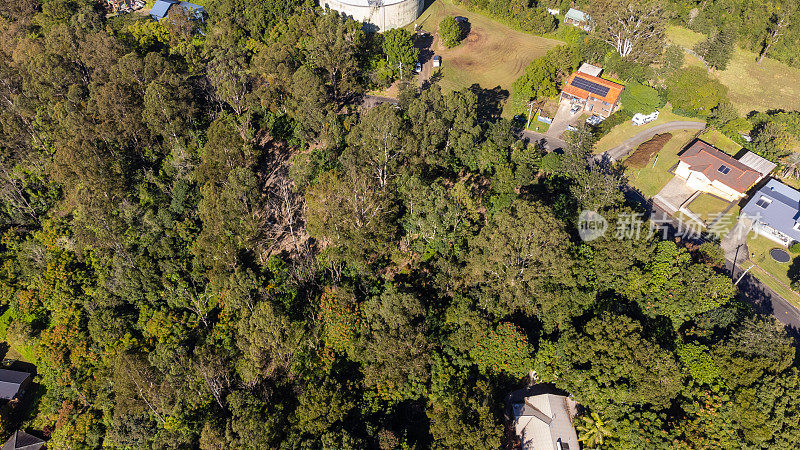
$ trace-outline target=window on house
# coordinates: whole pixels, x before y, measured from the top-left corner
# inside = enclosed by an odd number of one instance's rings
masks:
[[[718,169],[719,172],[723,174],[728,174],[730,171],[730,167],[727,166],[723,164]]]
[[[755,204],[763,209],[765,209],[771,204],[772,200],[766,197],[762,196],[761,196],[757,202]]]

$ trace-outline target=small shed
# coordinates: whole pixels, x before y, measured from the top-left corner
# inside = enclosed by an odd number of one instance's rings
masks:
[[[765,176],[772,172],[777,166],[776,164],[752,152],[748,151],[738,159],[741,163],[749,167],[758,172],[763,176]]]
[[[588,31],[591,29],[591,20],[590,16],[582,11],[572,8],[571,7],[567,13],[566,13],[564,18],[564,22],[578,27]]]
[[[0,399],[11,400],[22,395],[30,383],[31,379],[31,373],[2,369],[0,369]]]
[[[600,77],[603,70],[602,68],[588,63],[582,63],[578,71],[595,77]]]

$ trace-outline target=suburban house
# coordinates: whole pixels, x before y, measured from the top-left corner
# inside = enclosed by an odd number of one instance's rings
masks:
[[[157,0],[151,10],[150,15],[153,19],[158,20],[167,18],[172,8],[176,6],[194,13],[194,18],[197,20],[202,20],[205,12],[204,8],[202,6],[178,0]]]
[[[728,201],[736,201],[745,197],[748,190],[756,183],[764,178],[776,165],[750,152],[738,160],[709,144],[698,139],[693,142],[679,157],[679,162],[675,170],[675,175],[684,180],[690,188],[716,196]]]
[[[741,211],[740,217],[750,219],[753,223],[753,230],[765,237],[784,246],[788,246],[795,242],[800,242],[800,192],[776,180],[772,179],[754,194]]]
[[[21,430],[17,430],[12,435],[3,445],[0,450],[39,450],[43,448],[46,442]]]
[[[0,399],[9,400],[22,396],[29,385],[31,381],[31,373],[2,369],[0,369]]]
[[[592,27],[591,24],[591,17],[587,14],[582,11],[572,8],[570,8],[566,14],[565,13],[564,22],[575,26],[583,29],[586,31],[590,31]]]
[[[582,109],[600,117],[607,118],[619,109],[620,105],[619,99],[624,87],[619,84],[598,77],[602,69],[586,64],[568,78],[562,90],[561,99],[568,101],[574,105],[579,105]]]
[[[515,430],[521,441],[522,450],[576,450],[580,449],[577,435],[572,422],[577,412],[575,402],[567,397],[561,395],[547,394],[540,394],[524,398],[522,403],[513,404],[513,415]]]

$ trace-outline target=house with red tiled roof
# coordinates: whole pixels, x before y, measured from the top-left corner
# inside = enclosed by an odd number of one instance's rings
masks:
[[[687,185],[691,188],[714,195],[728,201],[735,201],[744,198],[748,190],[771,171],[774,165],[765,173],[738,160],[709,144],[698,139],[693,142],[679,157],[679,162],[675,170],[675,175],[685,180]]]
[[[583,110],[602,117],[606,118],[619,109],[620,105],[620,95],[624,88],[624,86],[602,78],[593,74],[587,73],[582,70],[578,70],[568,78],[562,90],[561,99],[581,106]]]

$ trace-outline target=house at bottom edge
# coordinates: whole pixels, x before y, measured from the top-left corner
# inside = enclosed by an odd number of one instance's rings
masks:
[[[29,434],[21,430],[16,430],[11,436],[0,448],[0,450],[41,450],[45,445],[45,441]]]
[[[765,237],[781,245],[788,246],[795,242],[800,242],[800,192],[776,180],[772,179],[757,191],[739,213],[741,217],[749,219],[753,222],[753,230]]]
[[[522,403],[513,404],[513,416],[516,434],[520,438],[522,450],[580,450],[579,443],[576,431],[572,424],[575,413],[575,402],[567,397],[553,394],[540,394],[526,397]]]

